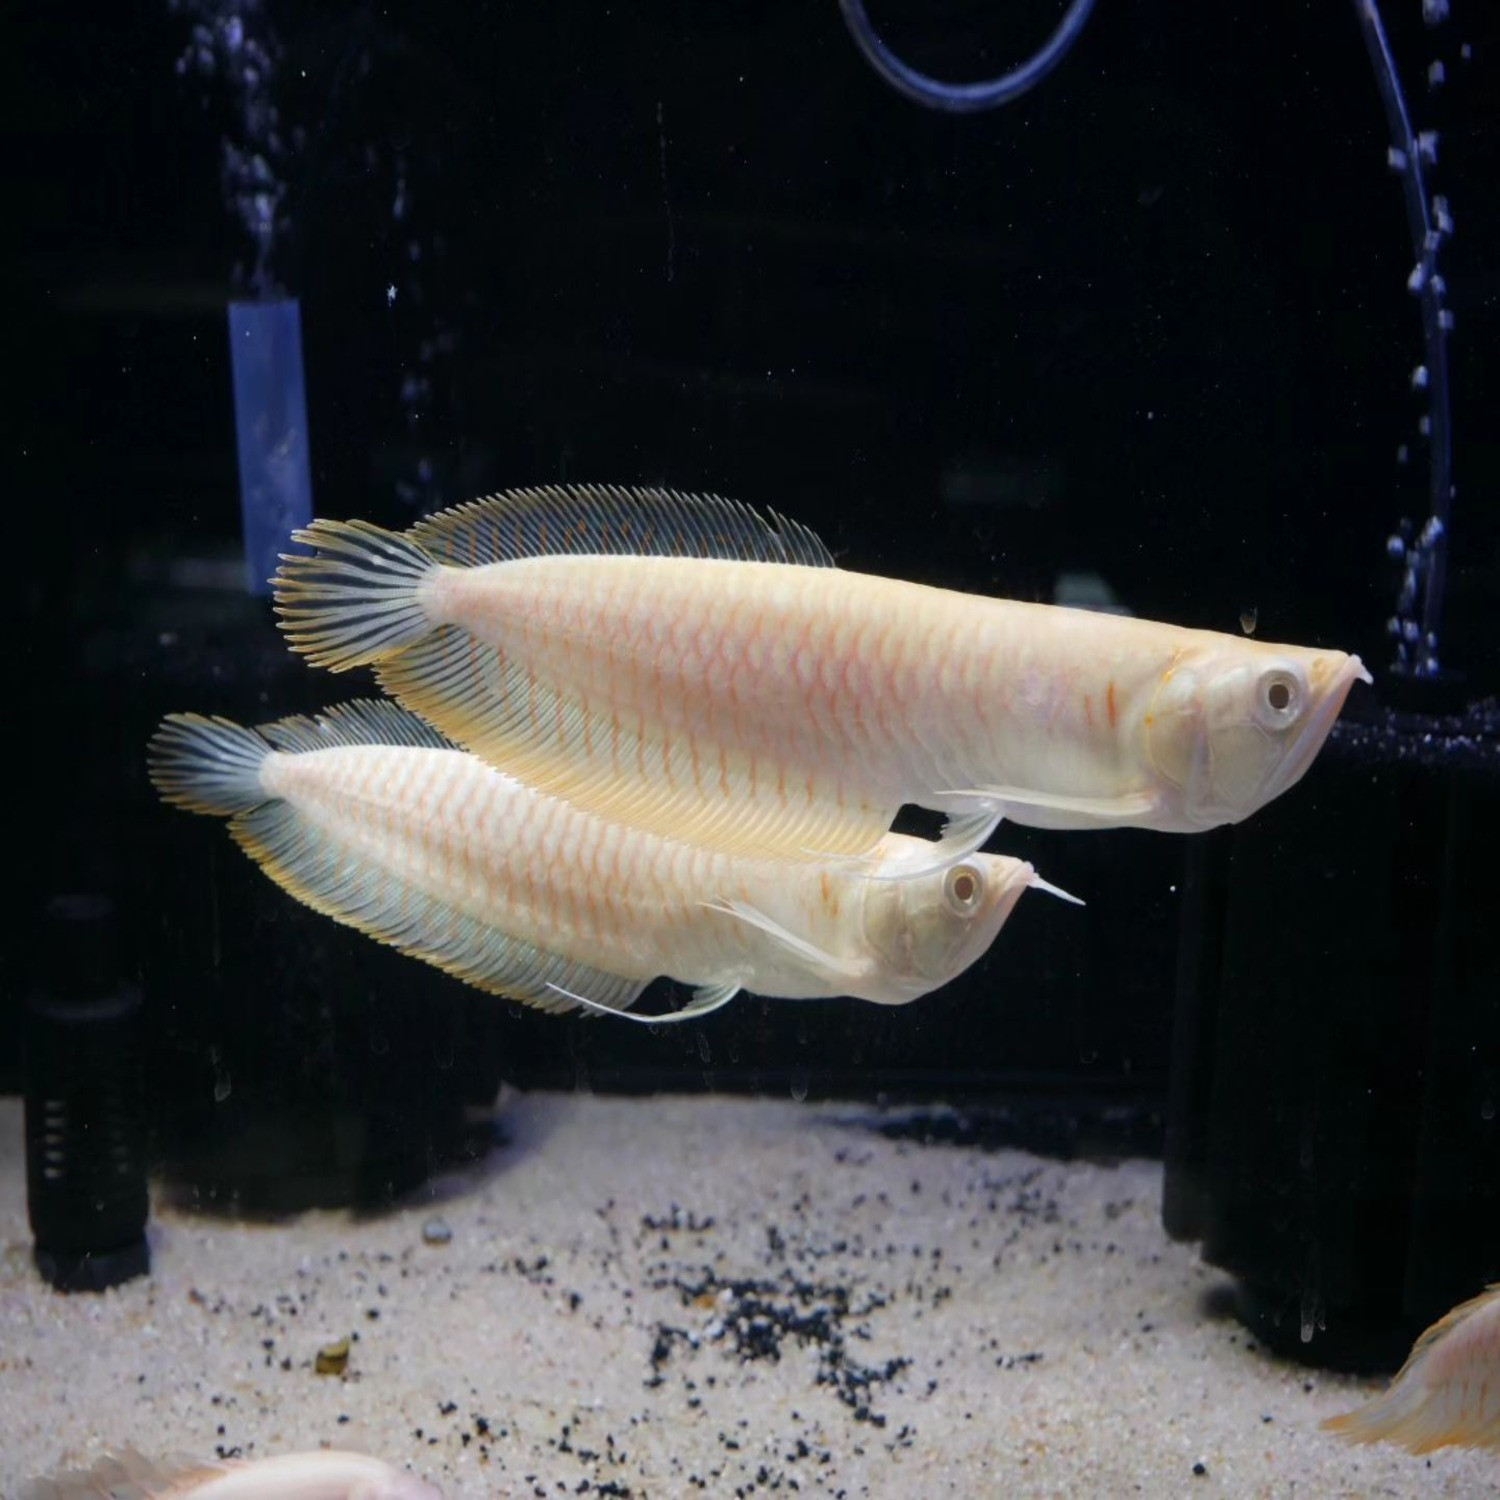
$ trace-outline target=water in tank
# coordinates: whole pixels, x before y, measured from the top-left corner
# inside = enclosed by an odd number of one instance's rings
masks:
[[[13,592],[11,891],[0,948],[0,1493],[39,1496],[545,1496],[1489,1492],[1500,1438],[1500,976],[1492,935],[1500,790],[1496,376],[1500,31],[1473,0],[1179,8],[1100,0],[480,6],[157,0],[105,15],[23,4],[10,16]]]

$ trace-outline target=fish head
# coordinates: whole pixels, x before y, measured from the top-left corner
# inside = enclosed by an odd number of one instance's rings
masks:
[[[866,883],[862,903],[863,935],[878,964],[879,983],[860,992],[879,1003],[904,1004],[940,987],[967,969],[988,949],[1034,875],[1030,864],[1000,855],[972,854],[937,868],[930,868],[932,843],[890,835],[886,844],[901,846]],[[901,874],[903,862],[919,868],[919,873]]]
[[[1343,652],[1233,640],[1181,653],[1159,682],[1145,721],[1150,760],[1157,776],[1171,787],[1180,806],[1183,829],[1206,828],[1242,820],[1295,784],[1305,773],[1325,741],[1355,680],[1372,681],[1358,657]]]

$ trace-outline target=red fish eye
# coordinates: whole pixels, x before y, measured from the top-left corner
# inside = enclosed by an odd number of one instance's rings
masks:
[[[1255,712],[1257,718],[1265,728],[1274,730],[1288,728],[1301,713],[1302,697],[1301,684],[1296,674],[1284,668],[1270,669],[1262,675],[1258,684],[1258,697]]]
[[[977,872],[966,866],[959,866],[949,872],[945,882],[945,893],[951,906],[960,914],[966,913],[977,901],[980,890],[980,880]]]

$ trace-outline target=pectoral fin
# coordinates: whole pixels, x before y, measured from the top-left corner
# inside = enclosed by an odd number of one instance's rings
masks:
[[[744,902],[727,899],[715,899],[702,902],[704,906],[736,918],[764,932],[780,946],[819,973],[831,977],[854,979],[863,973],[859,965],[826,952],[807,940],[790,931],[756,908]]]
[[[1091,797],[1049,793],[1018,786],[997,785],[977,788],[951,789],[936,794],[944,798],[977,799],[985,816],[993,816],[996,823],[1006,815],[1016,822],[1056,829],[1081,829],[1135,825],[1149,822],[1157,810],[1157,800],[1148,792],[1131,792],[1112,797]],[[953,823],[979,820],[981,812],[956,818]]]
[[[719,984],[701,986],[694,991],[693,998],[688,1004],[677,1011],[654,1015],[644,1015],[618,1009],[554,985],[547,986],[562,999],[573,1002],[590,1013],[608,1016],[650,1026],[676,1024],[686,1021],[699,1019],[728,1004],[739,992],[741,987],[738,981],[726,981]]]

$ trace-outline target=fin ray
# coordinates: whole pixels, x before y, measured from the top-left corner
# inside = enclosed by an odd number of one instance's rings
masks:
[[[261,765],[274,748],[261,734],[227,719],[193,714],[169,714],[159,725],[147,747],[147,772],[158,794],[169,804],[196,812],[220,817],[246,812],[267,799],[260,782]]]
[[[337,672],[373,662],[423,639],[433,628],[421,604],[420,585],[438,564],[407,535],[388,531],[367,522],[318,519],[293,533],[293,540],[317,550],[310,554],[284,554],[271,584],[279,623],[292,648],[315,664]]]

